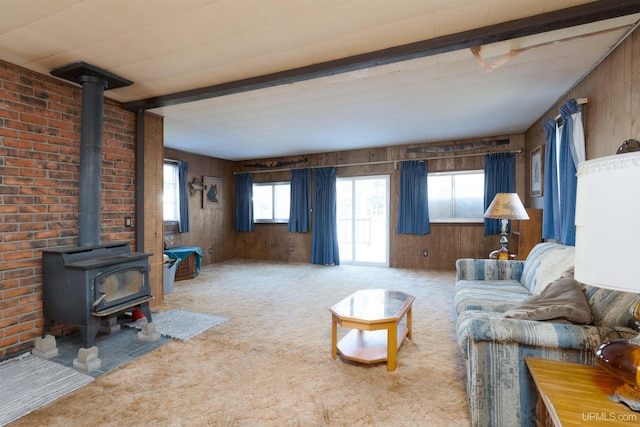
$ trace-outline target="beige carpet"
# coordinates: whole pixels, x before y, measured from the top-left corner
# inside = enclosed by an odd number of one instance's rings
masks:
[[[464,361],[455,341],[452,301],[454,273],[352,266],[331,267],[265,262],[233,261],[205,267],[197,279],[178,282],[158,311],[178,308],[231,318],[185,342],[173,341],[132,362],[102,376],[90,384],[14,422],[10,426],[95,426],[395,426],[469,426],[465,392]],[[415,296],[413,340],[405,342],[399,352],[397,371],[387,372],[385,364],[369,366],[331,359],[331,326],[329,307],[357,289],[384,288],[404,291]]]

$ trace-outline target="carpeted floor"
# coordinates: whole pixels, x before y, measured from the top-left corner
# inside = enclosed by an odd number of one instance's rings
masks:
[[[313,265],[242,261],[233,261],[206,267],[196,279],[178,282],[158,311],[176,308],[226,317],[230,319],[184,342],[174,340],[98,378],[90,384],[14,422],[11,426],[45,425],[50,426],[84,425],[119,426],[395,426],[466,426],[470,425],[466,402],[464,360],[455,341],[453,299],[454,273],[352,266],[325,267]],[[357,289],[384,288],[404,291],[417,297],[413,307],[413,340],[405,342],[399,352],[397,371],[388,372],[385,365],[361,365],[331,358],[331,318],[328,308]]]

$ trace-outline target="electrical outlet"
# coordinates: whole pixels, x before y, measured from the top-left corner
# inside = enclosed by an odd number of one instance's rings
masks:
[[[132,218],[130,217],[125,217],[125,227],[131,227],[132,225]]]
[[[294,246],[292,245],[290,245],[289,250],[292,251],[294,250]]]
[[[428,255],[428,250],[424,250],[423,253],[423,257],[427,257]]]

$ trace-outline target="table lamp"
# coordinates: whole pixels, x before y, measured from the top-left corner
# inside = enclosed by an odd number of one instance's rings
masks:
[[[640,179],[640,151],[599,158],[581,163],[578,168],[578,177],[575,221],[576,225],[575,280],[586,284],[602,288],[635,293],[640,292],[640,281],[637,264],[640,253],[640,221],[637,216],[640,211],[640,192],[635,188]],[[609,373],[625,382],[610,399],[627,404],[633,411],[640,411],[640,335],[628,340],[611,340],[603,343],[594,351],[598,362]],[[640,322],[640,298],[629,310],[636,323]]]
[[[484,218],[501,219],[501,236],[500,240],[501,248],[491,252],[488,258],[505,260],[508,259],[515,259],[515,255],[509,253],[508,247],[507,226],[509,220],[528,220],[529,217],[517,193],[497,193],[493,200],[484,214]]]

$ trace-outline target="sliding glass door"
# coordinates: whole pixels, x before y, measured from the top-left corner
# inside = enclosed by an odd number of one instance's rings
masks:
[[[389,181],[389,175],[377,176],[338,178],[336,183],[337,189],[337,206],[338,238],[341,263],[388,266],[389,262]]]

